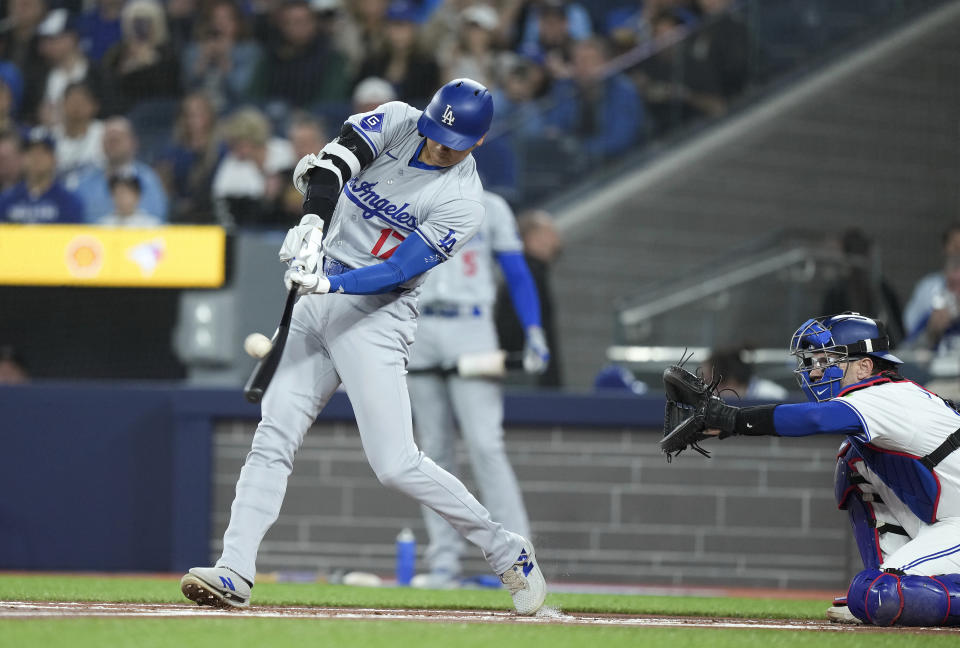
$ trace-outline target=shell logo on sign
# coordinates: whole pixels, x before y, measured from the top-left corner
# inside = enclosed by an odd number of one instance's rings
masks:
[[[91,278],[97,276],[103,266],[104,256],[103,247],[99,240],[90,236],[77,236],[68,243],[65,252],[65,259],[68,270],[72,276],[79,278]]]

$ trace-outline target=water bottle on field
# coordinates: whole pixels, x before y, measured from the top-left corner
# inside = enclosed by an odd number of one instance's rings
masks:
[[[404,586],[409,586],[413,577],[415,572],[416,552],[416,540],[413,531],[409,528],[404,528],[399,533],[396,540],[396,579],[397,585]]]

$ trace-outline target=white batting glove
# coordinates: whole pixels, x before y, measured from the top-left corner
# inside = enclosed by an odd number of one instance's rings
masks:
[[[310,294],[325,294],[329,292],[330,288],[330,283],[326,276],[318,274],[305,272],[298,268],[294,267],[287,270],[284,275],[284,284],[289,292],[295,285],[299,296]]]
[[[297,266],[308,273],[316,272],[321,255],[321,246],[323,231],[323,223],[319,216],[311,213],[303,216],[300,224],[292,228],[287,232],[279,252],[280,260],[293,266]]]
[[[320,159],[316,154],[310,153],[301,158],[298,162],[293,173],[293,183],[298,191],[305,196],[308,183],[308,179],[307,175],[311,169],[315,168]]]
[[[529,374],[543,374],[546,370],[549,364],[550,354],[543,329],[539,326],[531,326],[526,329],[526,336],[525,345],[523,353],[523,370]]]

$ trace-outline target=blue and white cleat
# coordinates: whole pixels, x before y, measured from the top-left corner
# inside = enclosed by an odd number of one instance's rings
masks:
[[[202,568],[196,567],[191,569],[181,580],[180,587],[184,596],[202,606],[208,606],[224,608],[248,607],[252,589],[244,579],[231,569],[223,567]]]
[[[543,605],[546,594],[546,584],[532,545],[529,541],[524,540],[524,545],[517,560],[510,570],[500,575],[500,580],[510,591],[517,613],[526,616],[535,614]]]

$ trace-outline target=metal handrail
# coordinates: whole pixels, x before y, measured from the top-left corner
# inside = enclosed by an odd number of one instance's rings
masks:
[[[712,349],[708,347],[701,347],[622,345],[610,345],[606,352],[607,360],[614,363],[635,364],[674,364],[683,357],[692,355],[694,360],[691,364],[695,366],[709,357]],[[760,348],[747,350],[749,364],[758,365],[786,365],[793,362],[788,349],[784,346],[780,348]],[[927,349],[896,349],[895,354],[906,363],[925,365],[931,362],[937,355],[934,351]]]
[[[826,259],[835,259],[835,256],[806,246],[797,246],[789,249],[743,265],[723,274],[700,280],[688,280],[684,282],[692,284],[684,288],[671,287],[657,289],[663,296],[645,301],[641,304],[621,310],[617,317],[623,326],[635,326],[655,316],[683,306],[699,302],[710,296],[802,262]]]

